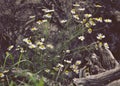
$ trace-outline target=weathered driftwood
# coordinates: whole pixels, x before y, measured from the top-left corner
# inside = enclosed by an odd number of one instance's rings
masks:
[[[120,86],[120,79],[118,80],[116,80],[107,85],[108,86]]]
[[[112,69],[119,65],[118,61],[116,60],[111,51],[107,48],[99,47],[99,51],[102,56],[101,57],[101,63],[103,67],[103,68],[108,69],[106,70]]]
[[[74,79],[74,82],[76,86],[82,86],[80,85],[87,86],[104,86],[109,83],[120,78],[120,67],[117,67],[117,68],[109,70],[105,71],[107,72],[100,73],[96,75],[92,75],[85,78],[78,79]]]
[[[82,86],[80,85],[87,86],[104,86],[111,82],[115,80],[120,79],[120,68],[119,64],[115,58],[114,57],[110,50],[106,48],[100,47],[99,49],[99,53],[100,53],[102,57],[100,58],[101,60],[101,62],[98,60],[96,55],[92,55],[90,59],[92,63],[92,66],[93,64],[94,66],[95,62],[98,68],[99,69],[105,69],[105,72],[99,73],[101,72],[97,72],[100,74],[92,75],[86,77],[75,79],[74,80],[75,85],[78,86]],[[94,61],[98,61],[96,62]],[[102,64],[102,68],[101,66]]]

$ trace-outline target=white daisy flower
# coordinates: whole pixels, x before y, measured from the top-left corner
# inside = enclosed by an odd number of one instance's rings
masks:
[[[72,5],[75,7],[79,7],[80,5],[76,3]]]
[[[45,40],[45,38],[41,38],[41,41],[44,42]]]
[[[104,43],[104,47],[109,49],[109,47],[108,43]]]
[[[69,75],[69,71],[66,70],[65,73],[67,75]]]
[[[81,63],[80,59],[79,61],[78,59],[75,64],[76,65],[80,65]]]
[[[84,8],[78,8],[79,11],[84,11],[86,9]]]
[[[24,42],[30,45],[31,44],[32,44],[31,40],[27,38],[24,38],[23,41]]]
[[[98,4],[93,5],[98,8],[101,8],[102,6]]]
[[[79,36],[78,39],[81,39],[79,40],[84,41],[85,39],[85,37],[83,36]]]
[[[95,20],[99,22],[103,22],[103,21],[102,17],[98,17],[100,18],[92,18]]]
[[[68,20],[62,20],[59,22],[64,23],[68,22],[66,21]]]
[[[41,21],[44,23],[48,21],[49,20],[45,19]]]
[[[79,16],[79,15],[75,14],[77,15],[73,15],[73,19],[74,18],[78,20],[80,19]]]
[[[66,53],[70,53],[70,50],[66,50]]]
[[[89,21],[90,25],[95,26],[97,24],[93,21]]]
[[[43,43],[44,42],[37,41],[36,44],[38,46],[42,45]]]
[[[46,46],[51,49],[53,49],[55,47],[51,44],[47,44]]]
[[[113,22],[112,21],[111,19],[104,19],[104,22],[109,23]]]
[[[50,69],[45,69],[45,72],[49,73],[50,71]]]
[[[74,64],[69,67],[73,69],[78,69],[78,66]]]
[[[35,23],[39,24],[42,24],[42,20],[39,20]]]
[[[92,17],[92,14],[85,14],[83,15],[87,18]]]
[[[3,78],[5,76],[4,73],[0,73],[0,77]]]
[[[58,62],[57,67],[64,67],[64,65],[60,63],[59,64]]]
[[[43,45],[41,45],[40,44],[39,49],[44,50],[47,48]]]
[[[35,18],[34,14],[33,16],[29,16],[29,18]]]
[[[106,38],[104,37],[106,36],[101,33],[100,32],[97,36],[98,41],[99,40],[102,40],[104,38]]]
[[[46,18],[51,18],[53,16],[50,14],[46,14],[42,16]]]
[[[34,27],[30,29],[32,30],[30,31],[34,31],[38,30],[38,28]]]
[[[93,30],[91,29],[93,28],[89,28],[88,31],[89,34],[91,34]]]
[[[23,53],[27,51],[22,48],[20,48],[20,52]]]
[[[72,70],[77,74],[79,74],[79,70],[77,69]]]
[[[33,44],[30,44],[28,47],[31,49],[38,47],[37,46]]]
[[[74,14],[76,13],[74,8],[73,10],[72,8],[71,13]]]
[[[8,47],[9,52],[12,48],[13,49],[14,46],[12,45]]]
[[[40,25],[41,24],[47,22],[47,19],[43,19],[45,20],[38,20],[36,23]]]
[[[73,62],[70,60],[65,60],[63,61],[69,64]]]
[[[54,12],[53,8],[52,10],[48,9],[42,9],[42,11],[44,11],[46,13]]]
[[[57,71],[60,69],[57,67],[53,67],[54,70]]]

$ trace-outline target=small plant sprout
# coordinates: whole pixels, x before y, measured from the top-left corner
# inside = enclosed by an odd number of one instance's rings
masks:
[[[85,39],[85,37],[83,36],[79,36],[78,39],[82,41],[86,40]]]
[[[106,38],[104,37],[106,36],[101,33],[100,32],[97,36],[98,41],[99,40],[102,40],[104,38]]]

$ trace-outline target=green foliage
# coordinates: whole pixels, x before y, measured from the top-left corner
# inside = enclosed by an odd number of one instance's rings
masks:
[[[29,86],[59,86],[59,84],[64,83],[61,85],[70,85],[71,80],[69,80],[69,79],[77,77],[73,75],[79,75],[79,71],[83,62],[81,61],[86,60],[87,55],[88,56],[96,49],[98,45],[108,47],[108,43],[103,43],[102,41],[105,37],[106,36],[102,33],[97,33],[95,30],[95,26],[99,23],[109,23],[113,22],[109,19],[105,19],[101,17],[94,17],[94,14],[93,16],[95,10],[91,8],[87,8],[92,6],[89,2],[83,2],[90,5],[86,6],[84,3],[82,8],[81,3],[78,1],[74,3],[76,4],[68,3],[68,5],[71,4],[69,13],[68,13],[65,13],[70,15],[64,17],[68,17],[68,19],[61,18],[59,19],[58,17],[58,22],[54,24],[53,21],[54,21],[56,17],[55,15],[56,9],[51,8],[53,9],[44,8],[40,9],[43,11],[42,19],[37,19],[34,22],[34,18],[37,17],[36,15],[31,17],[31,20],[26,23],[32,23],[29,27],[29,31],[33,34],[29,34],[29,36],[22,36],[21,39],[20,43],[16,44],[16,46],[8,48],[8,52],[6,52],[6,55],[5,60],[3,65],[3,70],[8,66],[9,66],[9,70],[11,70],[14,75],[13,74],[13,77],[11,73],[7,75],[10,83],[6,83],[12,86],[22,86],[20,85]],[[92,7],[97,9],[102,8],[102,6],[98,4],[94,4],[96,5]],[[11,65],[7,64],[5,63],[7,63],[10,58]],[[58,26],[57,23],[61,23],[61,27]],[[88,13],[86,13],[86,8],[88,11]],[[15,67],[15,70],[11,69]],[[66,12],[66,9],[62,9],[64,10]],[[88,73],[89,72],[87,72],[86,77]],[[12,78],[14,77],[15,79]]]

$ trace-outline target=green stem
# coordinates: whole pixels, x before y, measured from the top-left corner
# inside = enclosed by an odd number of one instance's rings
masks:
[[[9,56],[6,56],[5,59],[3,66],[3,70],[5,68],[6,64],[6,62]]]
[[[18,66],[16,67],[19,67],[21,59],[22,59],[22,55],[23,55],[21,52],[18,62]]]

